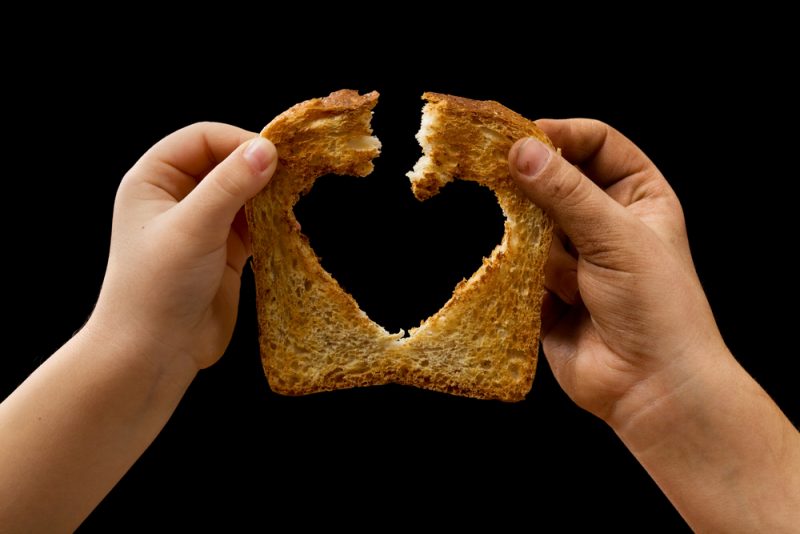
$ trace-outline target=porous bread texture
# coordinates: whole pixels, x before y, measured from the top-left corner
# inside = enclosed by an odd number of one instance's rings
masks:
[[[551,144],[542,131],[532,122],[493,101],[480,101],[426,92],[422,126],[417,136],[425,153],[409,174],[415,196],[424,201],[455,177],[476,182],[493,189],[506,217],[504,239],[469,279],[458,283],[449,302],[406,336],[390,333],[367,317],[352,297],[322,267],[294,215],[293,207],[319,176],[331,173],[364,176],[372,172],[372,159],[379,154],[380,144],[371,134],[370,119],[379,94],[342,90],[325,97],[300,103],[277,117],[261,133],[277,146],[279,162],[274,178],[246,207],[253,251],[262,362],[272,390],[286,395],[299,395],[335,389],[383,384],[392,382],[477,398],[519,401],[530,391],[537,359],[541,301],[544,289],[543,267],[551,244],[552,222],[516,188],[508,173],[507,154],[514,141],[529,135]]]

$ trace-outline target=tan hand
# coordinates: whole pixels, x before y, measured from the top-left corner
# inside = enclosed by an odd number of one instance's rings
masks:
[[[135,331],[144,343],[154,343],[164,349],[155,353],[187,355],[199,369],[213,364],[223,353],[231,337],[237,314],[241,272],[250,253],[250,243],[242,205],[265,186],[274,171],[277,160],[275,148],[269,141],[244,130],[224,124],[201,123],[187,127],[168,136],[151,148],[124,177],[116,198],[109,262],[98,305],[90,321],[111,332],[121,328]]]
[[[549,290],[543,309],[543,349],[561,386],[577,404],[608,421],[628,415],[663,392],[664,386],[677,387],[691,376],[691,369],[703,363],[690,360],[696,355],[725,349],[692,263],[680,203],[663,176],[639,148],[614,129],[596,120],[575,119],[571,120],[542,120],[537,123],[562,151],[563,157],[534,139],[519,140],[509,153],[510,171],[526,195],[554,219],[560,239],[555,239],[546,271],[546,285]],[[622,398],[637,397],[636,407],[625,402],[624,413],[618,413]]]

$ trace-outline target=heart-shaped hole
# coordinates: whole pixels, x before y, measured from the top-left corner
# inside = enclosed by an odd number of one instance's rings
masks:
[[[414,198],[407,179],[398,171],[395,176],[385,176],[379,161],[373,174],[365,178],[329,175],[319,178],[310,192],[295,205],[295,214],[323,266],[357,302],[370,318],[391,332],[418,326],[425,319],[436,312],[450,297],[456,284],[474,273],[503,237],[504,217],[493,192],[477,183],[457,180],[443,188],[439,194],[422,203]]]

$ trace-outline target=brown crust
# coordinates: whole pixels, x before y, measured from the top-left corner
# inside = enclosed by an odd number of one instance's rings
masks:
[[[369,143],[371,111],[377,100],[377,92],[359,96],[355,91],[343,90],[293,106],[270,123],[261,134],[277,144],[280,166],[269,185],[246,205],[253,245],[262,359],[272,389],[282,394],[298,395],[334,389],[393,382],[467,396],[512,401],[521,400],[530,388],[536,364],[544,265],[551,238],[551,222],[515,188],[508,173],[506,155],[515,139],[531,135],[550,143],[534,123],[498,104],[433,93],[422,95],[428,102],[425,109],[437,117],[430,135],[430,161],[421,176],[412,177],[412,189],[420,200],[432,196],[454,176],[492,188],[508,218],[503,241],[470,279],[459,284],[449,302],[406,337],[389,333],[369,319],[323,268],[300,230],[292,210],[300,195],[309,189],[318,176],[330,173],[364,176],[373,170],[371,161],[380,150]]]

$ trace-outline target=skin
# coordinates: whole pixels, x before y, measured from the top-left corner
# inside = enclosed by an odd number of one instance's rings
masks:
[[[616,130],[597,120],[542,120],[537,123],[562,150],[563,157],[534,139],[519,140],[508,154],[511,174],[528,197],[548,212],[557,224],[557,235],[545,273],[548,292],[543,311],[543,349],[559,383],[575,403],[606,421],[641,463],[694,530],[700,532],[795,532],[800,522],[800,435],[766,393],[735,361],[719,333],[692,263],[681,206],[666,180],[643,152]]]
[[[57,532],[74,530],[113,487],[160,432],[199,369],[210,366],[221,356],[230,340],[236,319],[241,272],[251,250],[241,206],[270,180],[277,161],[274,145],[252,133],[224,124],[196,124],[172,134],[151,148],[123,178],[116,199],[109,261],[99,300],[89,322],[0,405],[0,530],[18,532]]]
[[[642,152],[615,130],[593,120],[539,122],[565,156],[589,176],[533,139],[519,141],[508,156],[511,170],[521,189],[556,220],[561,238],[554,245],[546,273],[548,294],[543,312],[544,351],[562,387],[578,404],[608,422],[696,531],[788,531],[800,522],[800,436],[767,395],[737,364],[723,343],[692,265],[680,204],[664,178]],[[196,124],[170,135],[148,151],[123,179],[116,200],[109,263],[97,307],[86,325],[0,405],[0,524],[13,531],[73,531],[133,464],[161,430],[198,370],[215,363],[229,343],[236,317],[241,271],[251,250],[241,206],[267,183],[277,165],[274,146],[252,133],[222,124]]]

